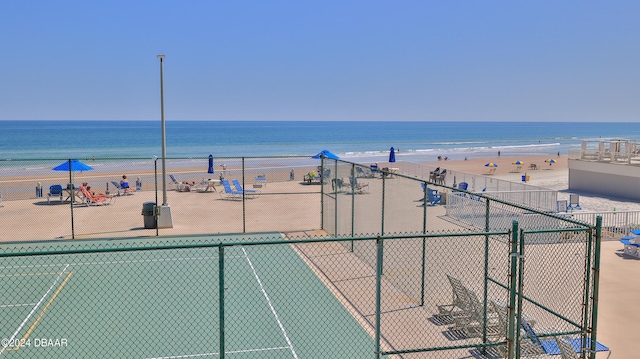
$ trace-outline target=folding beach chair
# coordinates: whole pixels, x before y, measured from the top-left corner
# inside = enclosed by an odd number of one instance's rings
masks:
[[[441,316],[449,316],[453,318],[455,316],[471,316],[472,307],[470,300],[463,284],[458,278],[448,275],[446,275],[452,290],[452,303],[449,304],[437,305],[437,307]]]
[[[570,194],[570,199],[568,207],[568,209],[577,210],[581,210],[581,206],[579,204],[579,195],[577,194]]]

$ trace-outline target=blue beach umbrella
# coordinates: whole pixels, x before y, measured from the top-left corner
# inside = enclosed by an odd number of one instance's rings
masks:
[[[557,162],[555,161],[557,160],[550,158],[552,159],[546,159],[545,162],[549,163],[550,167],[551,167],[552,164]]]
[[[58,171],[64,171],[68,172],[71,171],[71,175],[70,182],[73,183],[73,172],[78,171],[86,171],[93,170],[93,168],[76,159],[71,159],[66,161],[59,165],[53,168],[53,170]]]
[[[208,172],[209,174],[213,174],[214,173],[214,169],[213,158],[212,154],[210,154],[208,160]]]
[[[512,162],[512,164],[517,165],[524,165],[524,162],[523,162],[519,160]]]
[[[53,170],[58,171],[84,171],[93,170],[93,168],[76,159],[73,159],[66,161],[59,165],[53,168]]]
[[[486,167],[498,167],[498,164],[494,163],[490,163],[492,162],[485,164]]]
[[[391,147],[390,149],[389,158],[389,162],[396,162],[395,153],[394,147]]]
[[[314,159],[318,159],[322,156],[326,158],[333,159],[339,159],[339,157],[331,152],[327,150],[322,150],[321,152],[311,157]]]

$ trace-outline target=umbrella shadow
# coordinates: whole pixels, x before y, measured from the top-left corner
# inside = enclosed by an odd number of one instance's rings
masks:
[[[68,206],[69,204],[69,202],[65,201],[61,201],[57,200],[53,201],[48,201],[44,200],[44,201],[35,202],[32,204],[39,206],[56,206],[63,205]]]

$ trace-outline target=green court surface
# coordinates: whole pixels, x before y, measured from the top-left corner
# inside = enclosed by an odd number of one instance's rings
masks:
[[[127,248],[127,240],[109,241],[78,241],[62,244],[36,243],[9,250],[4,244],[2,253],[56,250],[56,255],[0,257],[0,302],[2,347],[0,356],[10,358],[90,358],[220,358],[220,256],[218,247],[66,254],[59,252],[60,248],[87,250],[110,247]],[[374,341],[288,244],[270,245],[239,245],[224,248],[224,338],[225,358],[369,358],[373,356]],[[128,240],[137,247],[166,245],[185,242],[181,238],[172,239],[162,238],[161,242],[145,239]],[[207,237],[208,243],[249,241],[248,236]],[[261,240],[280,240],[279,234],[262,235]],[[189,238],[186,242],[193,243],[205,240]]]

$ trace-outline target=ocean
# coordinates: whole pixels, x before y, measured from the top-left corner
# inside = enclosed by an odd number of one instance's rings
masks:
[[[309,156],[326,149],[345,159],[356,162],[383,161],[388,155],[390,147],[397,149],[396,159],[416,162],[437,160],[437,156],[457,159],[495,156],[499,150],[503,156],[568,154],[570,148],[579,148],[583,139],[640,139],[640,127],[633,123],[517,122],[322,122],[297,121],[166,121],[167,158],[205,157],[212,153],[214,157],[293,156]],[[0,163],[24,159],[111,158],[152,158],[161,155],[161,121],[0,121]]]

